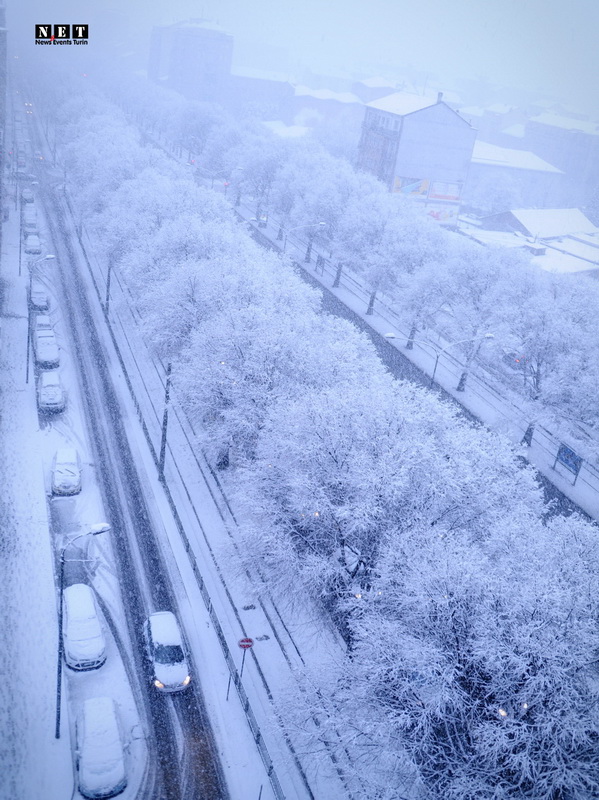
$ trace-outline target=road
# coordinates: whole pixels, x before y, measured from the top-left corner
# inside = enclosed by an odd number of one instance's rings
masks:
[[[68,322],[71,347],[80,382],[89,434],[100,479],[104,504],[113,531],[112,540],[123,598],[128,634],[133,645],[134,663],[128,674],[140,677],[136,690],[140,710],[145,715],[144,724],[149,753],[149,767],[139,797],[174,800],[226,798],[228,795],[196,671],[192,687],[180,696],[162,696],[155,691],[146,677],[151,674],[142,638],[142,624],[150,611],[168,609],[177,611],[173,592],[155,535],[121,412],[121,404],[112,383],[102,338],[95,325],[78,267],[76,252],[70,243],[64,205],[57,189],[46,188],[43,196],[46,214],[59,267],[64,317]]]

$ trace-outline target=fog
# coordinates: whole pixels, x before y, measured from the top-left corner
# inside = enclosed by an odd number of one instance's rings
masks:
[[[464,78],[491,93],[492,84],[526,89],[543,96],[569,102],[575,108],[592,116],[599,107],[599,88],[595,79],[599,71],[599,50],[596,45],[596,34],[599,24],[599,5],[593,0],[485,0],[459,0],[454,4],[443,0],[346,0],[333,2],[260,0],[250,3],[239,0],[185,0],[138,2],[130,0],[118,5],[64,0],[52,4],[51,11],[43,0],[29,0],[23,4],[8,0],[8,18],[12,41],[18,41],[23,54],[34,48],[33,33],[35,23],[81,22],[90,24],[90,56],[115,47],[122,55],[135,53],[137,69],[145,68],[151,27],[194,17],[218,23],[235,37],[234,64],[295,73],[307,69],[322,73],[366,77],[380,73],[392,79],[406,74],[422,83],[429,80],[446,89],[463,87]]]

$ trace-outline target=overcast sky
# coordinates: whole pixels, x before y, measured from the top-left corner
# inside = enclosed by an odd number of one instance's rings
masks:
[[[367,65],[384,64],[401,66],[405,64],[451,79],[455,75],[533,88],[546,87],[548,95],[564,96],[596,117],[599,113],[599,48],[596,41],[599,30],[599,0],[251,0],[123,0],[119,3],[84,0],[8,0],[10,25],[32,42],[35,22],[88,22],[97,29],[110,27],[136,32],[144,41],[152,24],[165,24],[191,17],[204,17],[217,22],[236,37],[282,46],[289,52],[292,64],[315,65],[317,72],[327,65],[340,71],[353,71]]]

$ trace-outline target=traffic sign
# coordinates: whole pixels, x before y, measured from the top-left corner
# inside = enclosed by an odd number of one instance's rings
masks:
[[[243,649],[244,650],[248,649],[252,647],[254,642],[253,639],[249,638],[244,638],[240,639],[238,643],[239,647]]]

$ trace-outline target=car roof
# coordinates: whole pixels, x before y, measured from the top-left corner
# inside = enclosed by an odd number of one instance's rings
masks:
[[[151,632],[152,640],[156,643],[178,645],[182,645],[182,640],[181,635],[177,621],[173,613],[168,611],[156,612],[150,615],[148,620]]]
[[[96,609],[93,592],[89,585],[80,583],[70,585],[64,589],[64,593],[65,601],[77,609],[78,615],[85,618],[93,616],[96,616]]]
[[[58,370],[48,370],[41,373],[41,381],[42,385],[55,385],[60,383],[60,376]]]

